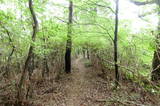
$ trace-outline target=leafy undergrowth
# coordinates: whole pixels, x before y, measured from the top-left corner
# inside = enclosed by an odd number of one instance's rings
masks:
[[[76,59],[73,63],[74,67],[73,65],[72,73],[68,75],[66,74],[61,75],[59,79],[55,80],[53,78],[42,80],[37,82],[34,88],[34,92],[33,97],[28,100],[28,103],[26,103],[26,106],[159,106],[160,104],[159,98],[160,99],[159,95],[155,95],[149,92],[148,92],[137,84],[129,80],[125,80],[121,81],[121,87],[116,90],[114,88],[114,82],[112,78],[107,77],[98,70],[95,70],[92,66],[88,67],[88,65],[86,68],[85,64],[86,60],[79,58],[80,59]]]

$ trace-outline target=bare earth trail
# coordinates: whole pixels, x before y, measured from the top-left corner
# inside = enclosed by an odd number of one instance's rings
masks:
[[[33,106],[160,106],[159,102],[159,99],[156,99],[157,97],[146,92],[133,83],[129,81],[123,81],[121,88],[117,90],[112,90],[114,81],[112,79],[106,81],[98,75],[102,74],[100,70],[95,70],[94,67],[86,67],[85,64],[88,60],[87,60],[80,57],[73,61],[72,66],[73,66],[71,74],[66,74],[62,75],[60,79],[56,82],[53,80],[47,80],[41,83],[38,88],[35,99],[33,100],[35,105]]]
[[[80,57],[76,59],[75,59],[72,64],[73,65],[72,72],[71,74],[64,74],[60,79],[57,83],[47,84],[48,82],[45,83],[45,85],[44,87],[38,89],[46,89],[38,92],[44,92],[38,94],[36,103],[40,104],[42,104],[37,106],[104,106],[105,101],[101,102],[97,102],[96,100],[103,98],[103,100],[107,96],[105,92],[107,91],[107,88],[105,83],[103,84],[96,81],[101,80],[102,80],[101,78],[97,76],[97,74],[93,68],[91,67],[85,67],[85,64],[84,64],[87,60]]]
[[[79,105],[81,104],[82,94],[85,95],[83,94],[84,92],[82,91],[86,90],[83,88],[87,85],[85,81],[87,79],[83,79],[85,78],[86,71],[87,71],[83,64],[81,63],[80,62],[80,58],[76,60],[75,59],[74,65],[74,69],[73,67],[74,71],[74,74],[72,76],[73,81],[71,82],[67,85],[68,87],[68,96],[67,105],[70,106],[75,106],[79,104]]]
[[[66,106],[94,106],[92,105],[96,106],[100,106],[100,104],[95,102],[97,101],[93,100],[94,97],[94,100],[96,95],[98,97],[97,93],[98,95],[97,88],[96,90],[95,87],[96,86],[96,89],[98,86],[94,83],[96,82],[95,77],[96,79],[97,75],[91,67],[87,68],[85,67],[84,62],[85,60],[81,58],[79,58],[75,60],[73,64],[73,71],[71,77],[72,75],[72,81],[69,82],[67,86],[67,95],[68,93],[67,97]],[[101,105],[103,106],[105,104]],[[102,94],[101,95],[102,97]]]

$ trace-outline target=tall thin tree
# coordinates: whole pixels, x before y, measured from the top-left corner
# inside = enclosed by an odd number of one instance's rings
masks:
[[[71,73],[71,56],[72,42],[72,36],[71,38],[72,33],[72,29],[73,15],[73,2],[71,1],[69,1],[69,15],[68,28],[67,41],[66,46],[65,61],[65,72],[67,73]]]
[[[115,80],[116,88],[118,86],[119,82],[119,76],[118,63],[118,42],[117,44],[118,38],[118,28],[119,16],[118,18],[119,10],[119,0],[116,0],[116,6],[115,19],[115,26],[114,39],[114,57],[115,71]]]
[[[18,85],[18,92],[17,96],[18,100],[21,100],[22,98],[22,85],[24,84],[25,76],[26,78],[26,73],[28,70],[29,74],[29,79],[31,75],[30,74],[31,72],[29,71],[33,71],[34,70],[30,70],[30,66],[32,66],[34,59],[34,53],[33,52],[34,46],[31,44],[29,48],[29,50],[27,58],[25,62],[25,65],[21,76],[20,81]],[[27,2],[29,3],[29,7],[33,22],[33,27],[32,38],[32,42],[35,42],[37,30],[38,30],[38,23],[35,12],[34,11],[33,6],[33,2],[34,1],[30,0]],[[32,67],[31,69],[33,69]]]
[[[143,5],[152,4],[156,4],[157,6],[157,11],[158,9],[157,13],[159,22],[158,23],[157,30],[158,34],[157,32],[155,43],[156,41],[156,50],[154,52],[152,63],[152,69],[153,69],[151,73],[151,80],[156,82],[156,81],[160,80],[160,0],[155,0],[147,1],[149,0],[143,1],[130,0],[130,1],[139,6]]]
[[[0,20],[0,25],[5,31],[8,36],[8,38],[9,42],[12,47],[12,49],[8,57],[7,61],[6,70],[4,74],[2,75],[6,75],[8,78],[8,76],[10,72],[9,73],[10,69],[10,64],[12,57],[13,53],[14,53],[16,48],[15,47],[14,43],[13,45],[13,40],[12,40],[10,31],[5,27],[1,21]]]

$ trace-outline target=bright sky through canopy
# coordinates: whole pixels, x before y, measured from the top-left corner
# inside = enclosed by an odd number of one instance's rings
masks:
[[[141,11],[143,10],[142,6],[137,6],[129,1],[130,0],[120,0],[120,8],[119,12],[120,10],[119,16],[120,20],[129,20],[131,24],[131,26],[129,26],[133,33],[137,33],[141,31],[141,28],[151,28],[155,29],[157,25],[158,21],[158,20],[155,15],[156,14],[150,15],[149,16],[151,17],[147,18],[148,20],[149,21],[142,20],[144,19],[139,18],[139,15],[141,15]],[[65,0],[53,0],[52,2],[58,3],[60,4],[67,5],[67,1]],[[61,14],[60,11],[57,11],[56,14]],[[151,10],[150,7],[147,6],[148,10]]]
[[[158,21],[157,16],[154,15],[156,14],[149,15],[147,19],[147,21],[142,20],[144,19],[139,18],[139,14],[140,16],[142,12],[143,14],[142,10],[144,10],[143,6],[137,6],[132,3],[128,0],[120,0],[120,8],[119,12],[120,10],[119,16],[120,20],[127,20],[129,21],[131,26],[128,26],[132,31],[134,33],[140,32],[141,30],[141,28],[149,28],[156,29],[156,28]],[[55,16],[59,17],[63,16],[63,9],[59,8],[61,7],[55,6],[51,3],[54,3],[62,5],[67,7],[68,5],[68,1],[64,0],[50,0],[47,6],[46,5],[48,12],[47,12],[44,14],[42,14],[48,16],[48,15],[53,17]],[[0,7],[0,10],[13,9],[15,9],[16,8],[13,3],[9,3],[9,6],[8,4],[2,5],[1,3]],[[146,12],[151,10],[153,6],[147,6],[147,8],[145,8]],[[113,3],[114,3],[114,0],[109,0]]]
[[[158,21],[158,20],[155,15],[156,14],[149,15],[148,21],[145,21],[138,16],[141,15],[142,15],[142,10],[143,10],[142,6],[137,6],[132,3],[128,0],[120,0],[120,19],[123,19],[131,21],[131,28],[134,33],[139,32],[140,32],[141,28],[153,27],[151,28],[155,29],[156,28]],[[147,6],[148,10],[146,9],[147,11],[152,9],[150,8],[152,7]]]

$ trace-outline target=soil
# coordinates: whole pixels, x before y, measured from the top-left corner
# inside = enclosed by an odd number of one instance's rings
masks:
[[[155,95],[145,91],[145,90],[134,83],[129,81],[124,81],[121,83],[121,87],[115,90],[114,87],[114,80],[107,80],[101,77],[104,76],[101,71],[97,70],[93,67],[92,66],[88,67],[84,64],[89,60],[81,58],[80,56],[79,58],[75,59],[72,64],[73,65],[72,72],[71,74],[65,74],[61,75],[59,79],[55,81],[55,79],[50,78],[36,83],[34,91],[34,95],[30,101],[33,106],[160,106],[159,99],[159,97]]]

